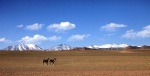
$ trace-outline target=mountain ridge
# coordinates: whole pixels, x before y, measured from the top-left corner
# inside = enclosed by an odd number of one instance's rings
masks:
[[[54,46],[49,48],[48,51],[53,51],[66,50],[71,50],[73,48],[69,45],[65,44],[59,44],[61,45]]]
[[[103,45],[97,45],[85,46],[88,48],[94,49],[107,48],[124,48],[130,45],[126,44],[118,44],[120,45],[114,44],[105,44]]]
[[[3,49],[3,50],[18,51],[22,51],[33,50],[37,51],[35,50],[40,51],[59,51],[72,50],[73,48],[77,48],[75,47],[71,47],[70,45],[66,44],[60,44],[56,46],[53,46],[47,49],[45,49],[45,50],[38,46],[33,44],[29,44],[19,43],[21,44],[10,46],[9,46]],[[131,46],[127,44],[117,44],[119,45],[115,44],[106,44],[102,45],[97,45],[83,46],[90,49],[95,49],[108,50],[106,49],[113,50],[117,50],[122,49],[128,46]],[[84,47],[79,47],[82,48]]]
[[[42,48],[36,45],[32,44],[27,44],[21,43],[17,45],[9,46],[3,49],[4,50],[16,51],[20,51],[33,50],[42,50]]]

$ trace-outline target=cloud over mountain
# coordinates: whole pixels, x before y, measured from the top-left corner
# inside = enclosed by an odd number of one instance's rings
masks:
[[[48,30],[51,30],[57,32],[64,32],[64,31],[72,29],[76,27],[75,24],[68,22],[62,22],[59,24],[52,24],[47,27]]]
[[[26,26],[26,29],[31,30],[37,30],[41,29],[44,25],[45,24],[40,24],[36,23],[31,25]]]
[[[132,29],[131,30],[127,30],[125,34],[121,36],[124,38],[128,38],[132,39],[139,38],[149,38],[150,36],[150,25],[147,26],[143,27],[143,30],[139,31],[137,31],[137,32]]]
[[[128,27],[126,25],[122,24],[121,24],[112,23],[108,24],[104,26],[101,27],[102,30],[111,31],[116,31],[117,27],[118,28]]]
[[[20,41],[19,39],[18,42],[30,44],[37,43],[35,44],[39,44],[43,41],[50,40],[48,41],[53,41],[60,40],[62,38],[60,37],[55,36],[47,37],[43,36],[38,34],[34,35],[33,37],[27,36],[23,37]]]

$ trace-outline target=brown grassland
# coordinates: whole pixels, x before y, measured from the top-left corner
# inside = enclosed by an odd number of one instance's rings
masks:
[[[150,76],[150,50],[130,50],[110,51],[102,51],[91,50],[87,51],[60,51],[54,52],[42,51],[26,51],[22,52],[12,51],[0,51],[0,76]],[[44,64],[43,66],[42,60],[49,58],[55,58],[57,59],[55,63],[55,65],[48,65]]]

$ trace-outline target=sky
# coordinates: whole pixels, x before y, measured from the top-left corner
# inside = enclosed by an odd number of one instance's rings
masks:
[[[67,44],[73,47],[95,45],[100,45],[112,43],[117,44],[126,44],[139,46],[146,45],[150,45],[150,1],[148,0],[0,0],[0,49],[6,48],[8,46],[17,45],[21,43],[30,44],[35,44],[39,46],[44,49],[50,48],[50,47],[59,45],[60,44]]]

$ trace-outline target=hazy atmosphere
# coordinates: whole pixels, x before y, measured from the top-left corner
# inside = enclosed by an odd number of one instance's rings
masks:
[[[8,46],[13,45],[17,45],[21,43],[30,44],[34,44],[38,45],[43,48],[47,48],[61,44],[66,44],[70,45],[74,47],[78,46],[99,45],[111,43],[120,44],[125,44],[141,46],[142,45],[150,45],[149,40],[150,42],[150,1],[148,0],[0,0],[0,49],[2,49]]]

